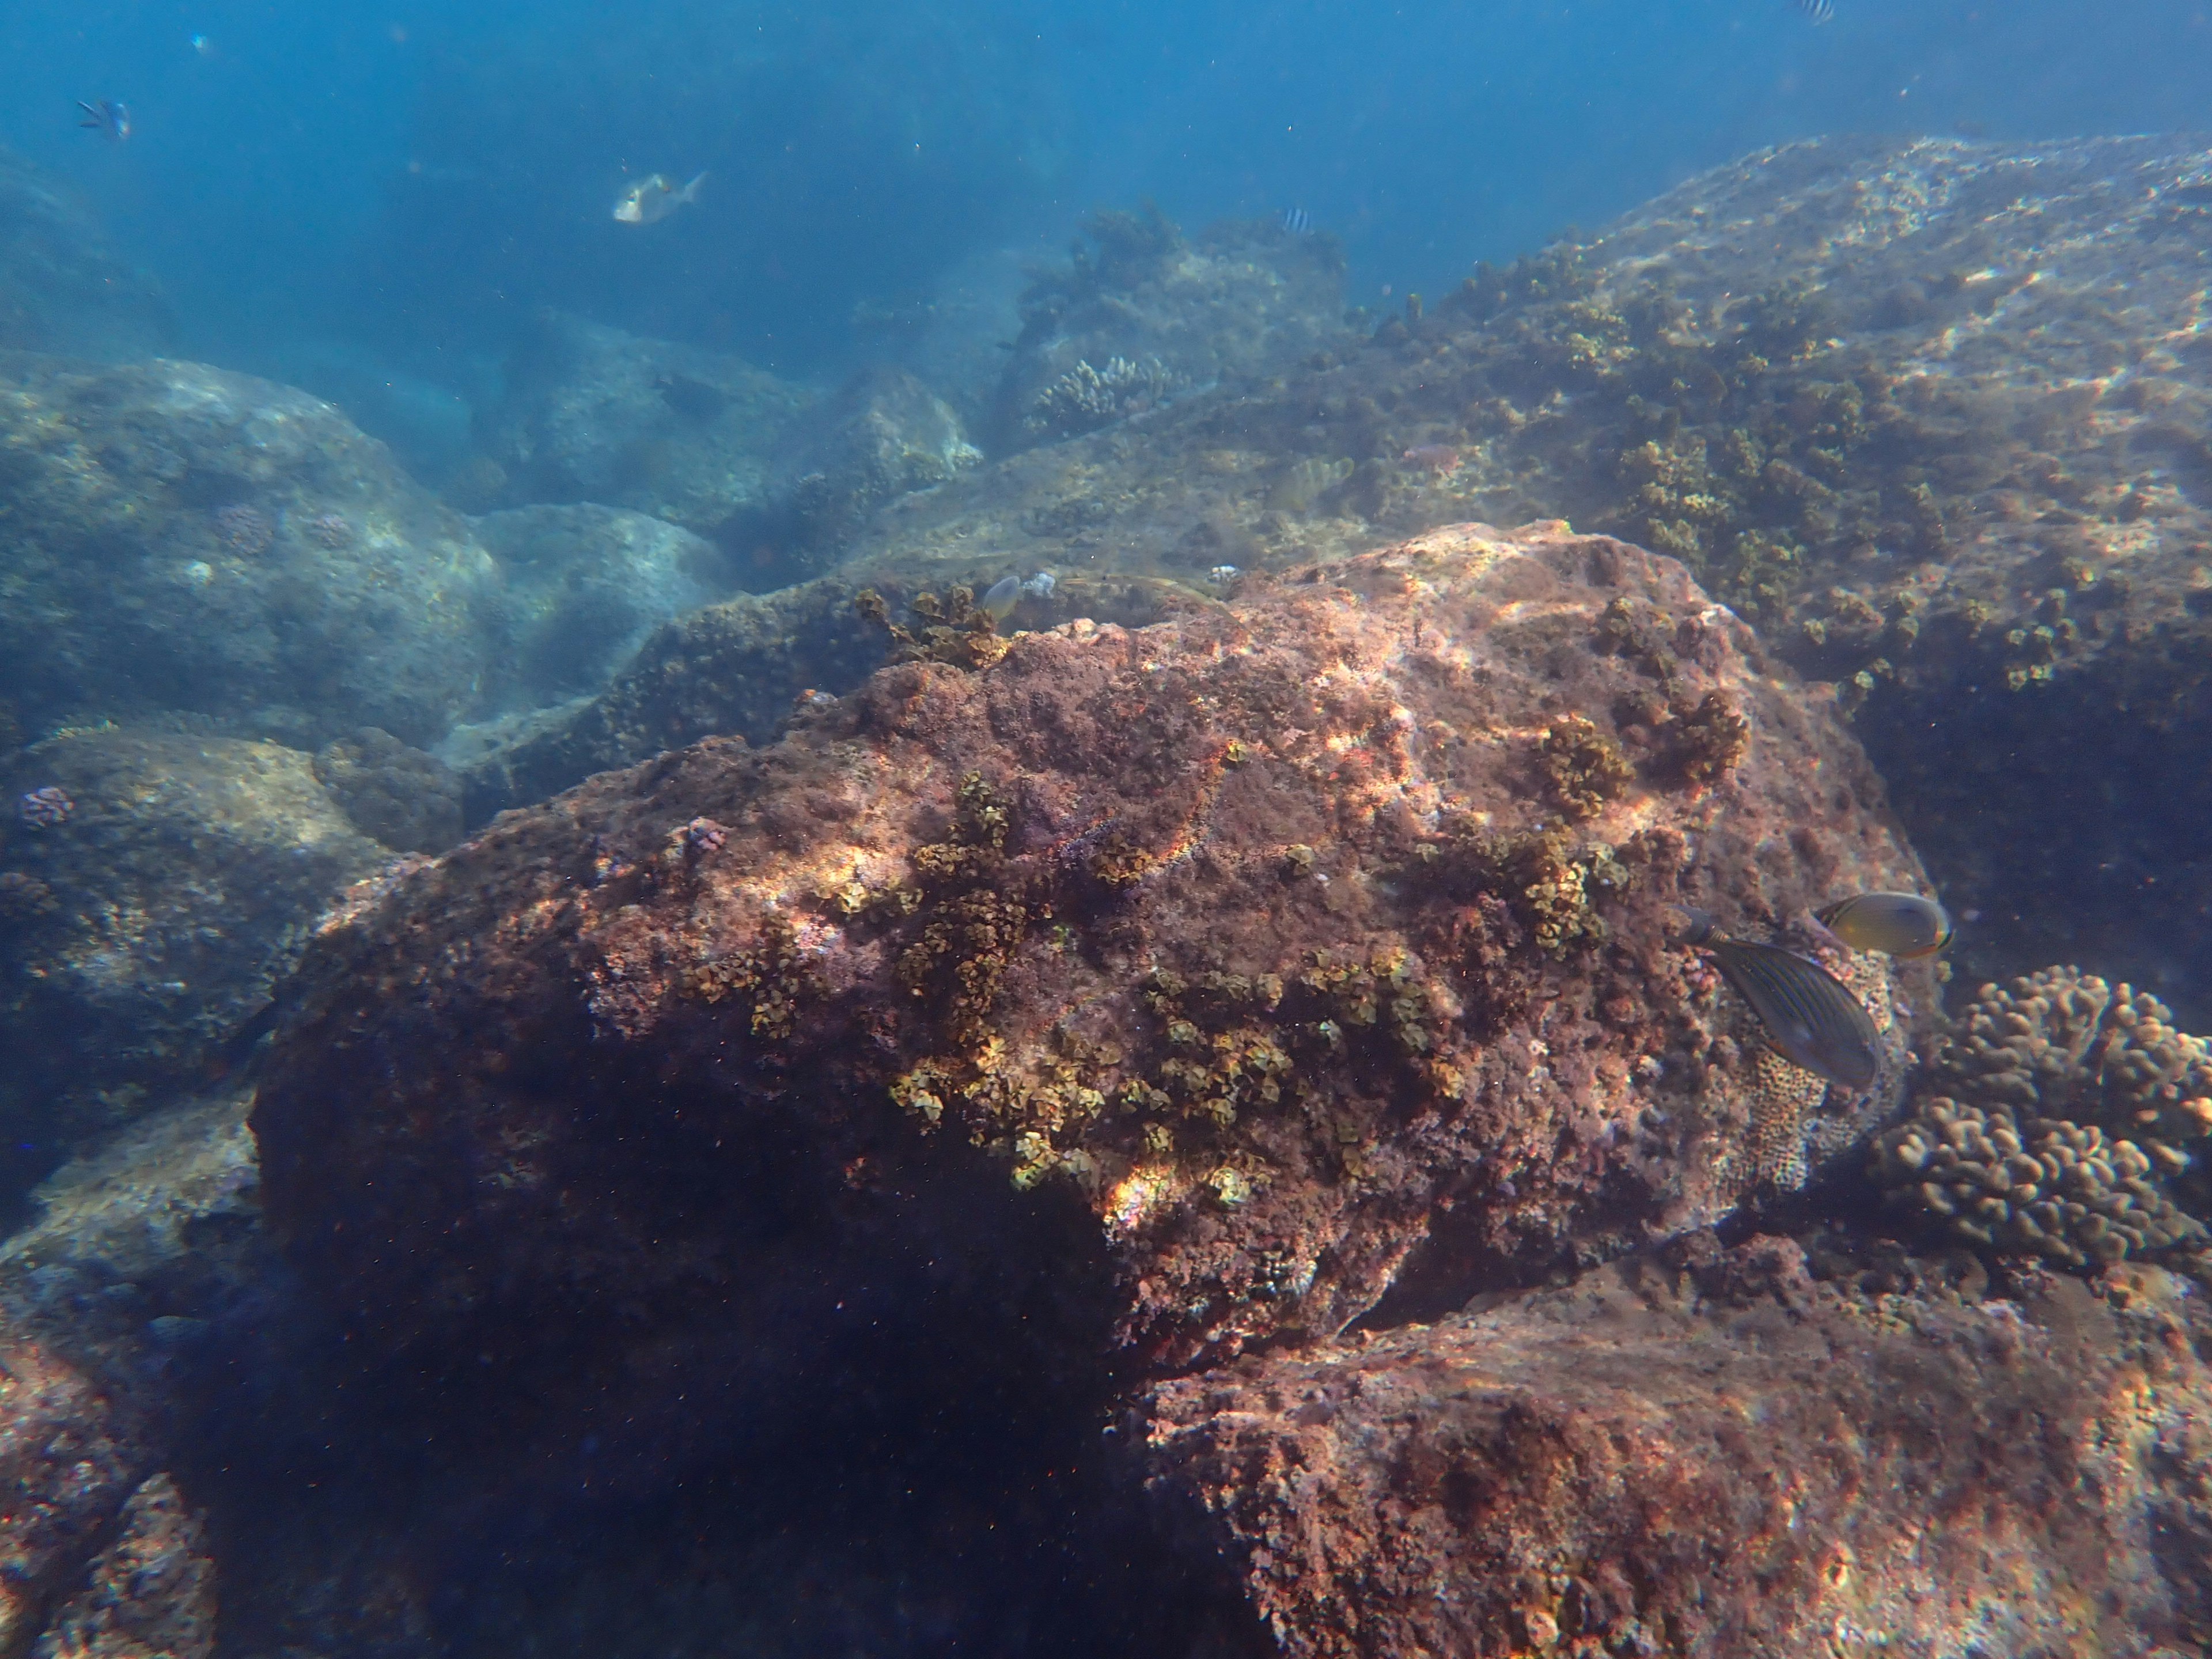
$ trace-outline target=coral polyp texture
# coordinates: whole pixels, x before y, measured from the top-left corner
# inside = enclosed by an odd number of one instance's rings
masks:
[[[2180,1245],[2192,1256],[2203,1251],[2207,1236],[2203,1222],[2176,1202],[2175,1187],[2199,1211],[2207,1194],[2201,1163],[2212,1137],[2212,1045],[2173,1028],[2172,1012],[2154,995],[2057,966],[2003,985],[1988,984],[1932,1050],[1924,1087],[1935,1093],[1918,1115],[1881,1136],[1870,1174],[1896,1203],[1925,1214],[1970,1242],[2085,1267]]]
[[[623,1347],[672,1329],[702,1364],[742,1305],[768,1297],[795,1355],[871,1255],[977,1283],[978,1263],[1038,1275],[1076,1352],[1115,1344],[1131,1364],[1180,1366],[1275,1334],[1331,1333],[1377,1302],[1419,1250],[1407,1292],[1457,1297],[1704,1224],[1806,1169],[1891,1109],[1926,970],[1858,960],[1884,1026],[1884,1075],[1863,1095],[1770,1073],[1754,1023],[1693,955],[1667,943],[1668,907],[1688,894],[1740,930],[1780,930],[1837,891],[1918,883],[1855,743],[1667,558],[1540,525],[1514,533],[1460,526],[1131,630],[1082,621],[1013,637],[994,665],[896,664],[764,750],[711,739],[510,816],[326,933],[312,951],[256,1106],[270,1217],[310,1279],[358,1325],[362,1356],[478,1354],[558,1374],[557,1391],[622,1411]],[[1588,814],[1562,821],[1546,744],[1575,715],[1613,745]],[[1709,778],[1684,776],[1673,731],[1712,701],[1741,723]]]

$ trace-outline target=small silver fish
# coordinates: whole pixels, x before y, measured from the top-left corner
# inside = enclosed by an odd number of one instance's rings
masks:
[[[1684,905],[1690,924],[1685,942],[1708,953],[1729,985],[1753,1009],[1774,1049],[1791,1062],[1854,1090],[1871,1085],[1878,1068],[1878,1034],[1870,1015],[1855,994],[1819,964],[1779,947],[1721,936],[1709,914]]]
[[[113,141],[127,140],[131,132],[131,119],[127,106],[118,101],[101,99],[96,104],[77,100],[77,106],[82,113],[78,124],[82,128],[104,131]]]
[[[1798,0],[1799,8],[1816,27],[1832,21],[1835,14],[1833,0]]]
[[[1022,591],[1025,595],[1040,599],[1048,599],[1056,587],[1056,578],[1048,571],[1039,571],[1022,584]]]
[[[1818,920],[1844,945],[1856,951],[1881,952],[1905,959],[1925,958],[1939,952],[1951,943],[1956,930],[1943,907],[1934,899],[1904,892],[1869,891],[1845,898],[1817,912]]]
[[[651,224],[667,217],[681,206],[696,202],[699,188],[708,175],[703,170],[679,190],[664,175],[655,173],[631,185],[617,199],[611,216],[619,222],[632,224]]]
[[[1003,623],[1018,606],[1024,593],[1023,584],[1018,577],[1010,574],[1002,578],[985,592],[978,602],[979,607],[991,615],[995,621]]]
[[[1315,228],[1313,217],[1305,208],[1296,206],[1285,210],[1280,217],[1280,225],[1285,233],[1294,237],[1304,237],[1310,234]]]

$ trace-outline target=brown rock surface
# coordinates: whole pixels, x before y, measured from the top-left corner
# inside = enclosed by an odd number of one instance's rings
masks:
[[[1151,1453],[1157,1495],[1224,1546],[1287,1656],[1693,1654],[1709,1659],[1791,1653],[2143,1653],[2212,1637],[2212,1450],[2202,1426],[2212,1401],[2203,1297],[2159,1268],[2125,1267],[2106,1303],[2070,1279],[2027,1304],[1881,1293],[1814,1281],[1796,1243],[1763,1237],[1723,1257],[1709,1238],[1674,1273],[1649,1260],[1600,1269],[1569,1287],[1362,1340],[1260,1358],[1161,1387],[1152,1399]]]
[[[1004,1322],[1011,1279],[1040,1310],[1027,1336],[1087,1370],[1109,1341],[1143,1365],[1181,1365],[1277,1333],[1329,1334],[1374,1304],[1425,1240],[1421,1293],[1454,1296],[1705,1223],[1770,1182],[1787,1186],[1892,1107],[1922,969],[1897,985],[1873,958],[1844,963],[1886,1024],[1882,1078],[1861,1097],[1773,1062],[1708,970],[1663,941],[1668,905],[1692,894],[1741,931],[1773,930],[1834,891],[1917,879],[1854,743],[1667,559],[1542,526],[1511,536],[1463,526],[1134,631],[1084,624],[1020,637],[990,670],[894,665],[766,751],[712,740],[501,820],[318,944],[255,1109],[270,1217],[311,1281],[356,1324],[359,1352],[477,1378],[536,1376],[536,1398],[636,1431],[623,1403],[696,1365],[725,1397],[812,1363],[848,1287],[911,1275],[975,1296],[975,1317]],[[940,1324],[954,1373],[988,1340]],[[746,1323],[785,1334],[770,1357]]]

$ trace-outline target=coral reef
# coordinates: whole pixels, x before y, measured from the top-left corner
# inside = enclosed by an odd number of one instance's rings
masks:
[[[1668,907],[1686,896],[1771,927],[1850,887],[1917,884],[1847,733],[1752,659],[1753,638],[1664,559],[1542,525],[1512,535],[1467,527],[1188,609],[1144,630],[1079,622],[1017,636],[988,669],[910,661],[801,716],[771,749],[710,739],[502,819],[322,934],[267,1062],[255,1115],[270,1215],[293,1260],[353,1330],[350,1364],[400,1368],[464,1418],[526,1397],[485,1443],[595,1433],[610,1480],[716,1440],[756,1388],[799,1389],[837,1337],[834,1301],[890,1257],[974,1284],[1039,1275],[994,1308],[1033,1308],[1047,1364],[1184,1365],[1267,1336],[1332,1333],[1385,1294],[1449,1299],[1617,1252],[1738,1210],[1795,1155],[1814,1169],[1896,1100],[1911,1005],[1927,1006],[1927,968],[1859,959],[1887,1058],[1873,1091],[1796,1091],[1785,1125],[1714,976],[1666,941]],[[1595,816],[1566,830],[1528,762],[1538,733],[1578,713],[1634,757],[1611,711],[1652,685],[1644,664],[1610,648],[1602,618],[1625,596],[1665,625],[1682,695],[1718,694],[1748,725],[1739,763],[1707,785],[1639,772]],[[769,1299],[787,1343],[723,1374]],[[1744,1149],[1762,1110],[1774,1146],[1764,1169]]]
[[[1160,1387],[1149,1398],[1146,1469],[1169,1522],[1223,1549],[1282,1654],[1404,1659],[1427,1654],[1693,1654],[1724,1659],[1787,1652],[2183,1652],[2204,1638],[2208,1447],[2198,1425],[2212,1401],[2203,1297],[2148,1267],[2101,1304],[2067,1279],[2026,1307],[1937,1288],[1881,1291],[1817,1279],[1796,1242],[1761,1237],[1726,1253],[1707,1235],[1664,1255],[1599,1270],[1561,1290],[1485,1304],[1439,1322],[1266,1357]]]
[[[1001,452],[1096,429],[1157,404],[1170,391],[1264,374],[1322,349],[1352,343],[1342,324],[1342,252],[1332,237],[1285,238],[1272,222],[1224,222],[1189,241],[1154,206],[1135,212],[1101,212],[1074,242],[1068,265],[1036,272],[1020,300],[1021,330],[997,391],[990,446]]]
[[[18,763],[56,781],[77,804],[64,823],[9,835],[0,852],[18,902],[0,908],[7,968],[0,989],[0,1036],[12,1058],[0,1072],[0,1108],[9,1126],[4,1188],[12,1202],[27,1170],[42,1173],[90,1131],[131,1115],[231,1063],[230,1043],[264,1007],[325,906],[390,855],[350,824],[317,780],[308,756],[270,744],[117,728],[43,742]]]
[[[1091,431],[1157,405],[1175,388],[1173,375],[1156,357],[1136,362],[1115,355],[1098,368],[1084,360],[1037,392],[1023,424],[1033,436],[1048,439],[1066,437]]]
[[[313,775],[358,832],[398,852],[440,853],[460,840],[462,832],[462,787],[459,776],[432,756],[404,745],[387,732],[370,726],[325,746],[313,757]]]
[[[2071,1267],[2101,1265],[2179,1245],[2199,1254],[2207,1237],[2203,1222],[2177,1206],[2169,1188],[2181,1182],[2199,1209],[2209,1196],[2200,1166],[2212,1133],[2212,1047],[2173,1028],[2170,1012],[2157,998],[2065,966],[1984,988],[1930,1053],[1923,1087],[1932,1094],[1917,1115],[1880,1137],[1869,1176],[1893,1200],[1976,1243],[2050,1258]]]
[[[87,1582],[49,1619],[33,1651],[37,1659],[207,1659],[215,1649],[216,1613],[213,1564],[204,1553],[201,1520],[186,1509],[173,1477],[164,1472],[148,1478],[125,1503],[117,1522],[120,1534],[91,1563]]]

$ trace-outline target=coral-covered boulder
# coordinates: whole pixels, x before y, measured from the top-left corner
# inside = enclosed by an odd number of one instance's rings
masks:
[[[0,695],[27,729],[57,720],[182,708],[230,719],[253,731],[319,741],[368,722],[413,743],[439,736],[474,702],[495,630],[496,567],[461,519],[410,483],[385,451],[327,404],[264,381],[172,360],[111,368],[20,356],[0,364],[0,466],[11,514],[0,569],[10,599],[0,610]]]
[[[1182,1526],[1222,1547],[1285,1655],[1389,1659],[1440,1654],[1680,1652],[1724,1659],[1816,1651],[2194,1652],[2209,1610],[2212,1381],[2202,1297],[2160,1269],[2130,1267],[2104,1303],[2069,1279],[2029,1304],[1889,1293],[1815,1281],[1796,1243],[1764,1237],[1723,1255],[1708,1237],[1675,1273],[1650,1260],[1599,1270],[1571,1287],[1348,1343],[1261,1358],[1161,1388],[1149,1402],[1153,1489]]]
[[[16,761],[0,847],[0,1033],[9,1062],[0,1069],[0,1105],[9,1124],[8,1166],[43,1170],[88,1132],[137,1114],[222,1066],[227,1045],[260,1012],[298,955],[316,918],[348,885],[391,857],[349,822],[317,779],[310,756],[270,743],[114,728],[46,741]]]
[[[645,1437],[702,1435],[772,1382],[817,1374],[854,1338],[844,1307],[918,1309],[966,1286],[969,1321],[933,1323],[930,1351],[967,1353],[1047,1342],[1058,1364],[1182,1365],[1267,1335],[1333,1333],[1386,1294],[1449,1298],[1705,1223],[1813,1170],[1892,1109],[1925,972],[1828,953],[1881,1026],[1880,1075],[1858,1092],[1782,1063],[1698,957],[1667,944],[1669,905],[1692,896],[1739,931],[1795,936],[1807,907],[1844,890],[1917,879],[1854,742],[1667,559],[1540,526],[1512,536],[1464,526],[1132,630],[1078,622],[974,652],[988,667],[895,665],[764,751],[714,739],[510,816],[323,937],[305,966],[255,1109],[269,1212],[290,1255],[356,1331],[355,1354],[452,1382],[441,1410],[498,1398],[507,1433],[541,1410],[600,1445],[603,1472]]]

